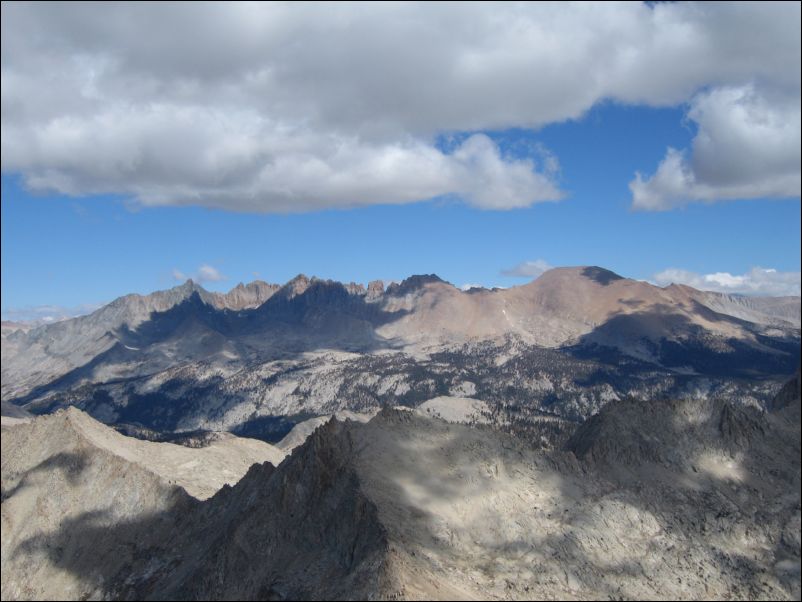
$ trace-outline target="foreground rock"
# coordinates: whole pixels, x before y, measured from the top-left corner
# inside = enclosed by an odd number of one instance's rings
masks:
[[[276,444],[276,448],[286,453],[290,452],[297,447],[303,444],[310,435],[319,427],[327,423],[334,417],[338,420],[345,421],[368,422],[377,412],[363,413],[358,413],[350,412],[346,410],[330,415],[319,416],[300,422],[293,427],[288,434],[284,437]]]
[[[41,429],[47,443],[26,439],[28,450],[15,450],[3,437],[3,598],[225,599],[658,599],[739,598],[798,599],[800,592],[800,421],[798,397],[769,414],[724,402],[612,403],[578,430],[562,450],[546,452],[485,426],[468,427],[406,411],[384,410],[368,423],[331,421],[319,428],[277,468],[267,463],[253,466],[241,481],[201,503],[141,465],[73,440],[57,421],[70,422],[77,413],[63,413],[10,429]]]
[[[279,462],[284,455],[263,442],[230,437],[198,450],[165,443],[150,443],[122,436],[74,408],[2,428],[2,599],[81,599],[100,595],[109,576],[121,572],[152,549],[169,544],[174,529],[183,530],[183,517],[193,516],[199,500],[207,498],[227,483],[236,483],[254,462]]]

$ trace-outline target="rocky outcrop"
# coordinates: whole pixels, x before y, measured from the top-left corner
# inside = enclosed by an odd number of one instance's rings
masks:
[[[769,405],[769,409],[773,411],[777,411],[787,407],[795,406],[799,407],[802,393],[799,368],[796,373],[782,388],[777,394]]]
[[[127,599],[512,599],[549,598],[795,599],[799,594],[799,427],[769,412],[748,417],[757,425],[747,440],[730,434],[743,419],[720,404],[665,403],[650,416],[647,404],[628,401],[608,404],[601,420],[580,431],[565,451],[539,452],[526,442],[483,426],[474,428],[422,416],[410,411],[386,409],[366,424],[333,420],[321,426],[280,465],[254,464],[240,481],[201,503],[149,469],[146,458],[135,463],[93,444],[81,422],[89,419],[72,410],[6,430],[3,439],[3,526],[2,591],[4,599],[80,598]]]
[[[147,458],[135,461],[93,444],[81,422],[91,419],[73,409],[11,429],[3,436],[3,599],[22,599],[102,597],[116,599],[371,599],[381,597],[387,540],[373,504],[363,495],[351,462],[355,451],[349,430],[336,420],[321,428],[278,470],[268,463],[254,465],[235,487],[226,486],[204,504],[194,501],[166,475],[151,471]]]
[[[172,599],[374,599],[382,596],[387,546],[386,532],[378,519],[376,507],[361,491],[358,477],[353,468],[354,443],[349,431],[343,424],[334,420],[316,431],[304,445],[276,471],[254,468],[234,488],[222,492],[211,500],[205,514],[216,537],[206,542],[207,550],[201,561],[190,566],[179,566],[175,573],[182,575],[179,584],[166,583],[155,590],[156,597]]]
[[[192,513],[199,503],[181,488],[139,464],[90,443],[80,423],[82,418],[78,410],[69,410],[3,430],[2,442],[2,599],[77,599],[102,598],[112,585],[112,579],[148,555],[148,551],[161,548],[175,534],[176,518]]]
[[[405,279],[400,283],[393,283],[388,286],[386,290],[386,294],[392,296],[402,296],[419,290],[428,284],[435,283],[446,283],[435,274],[428,274],[426,275],[414,275]]]
[[[384,293],[384,282],[381,280],[375,280],[368,283],[366,298],[371,301],[380,298]]]
[[[579,459],[590,463],[623,466],[629,466],[647,463],[678,463],[679,457],[675,454],[676,432],[669,430],[661,433],[652,428],[659,419],[654,420],[656,413],[664,414],[672,412],[671,408],[665,407],[666,412],[662,412],[656,407],[666,405],[659,402],[646,403],[641,401],[629,399],[609,404],[583,423],[565,445],[565,449],[572,452]]]
[[[598,465],[615,466],[641,466],[649,463],[675,467],[684,465],[692,455],[705,453],[710,449],[724,450],[733,454],[748,451],[755,441],[765,441],[769,425],[759,409],[723,399],[697,400],[657,400],[648,402],[628,399],[610,403],[579,426],[564,447],[581,460]]]
[[[267,283],[259,280],[246,284],[240,283],[227,293],[215,293],[213,298],[215,307],[228,309],[237,311],[259,307],[281,288],[280,285]]]
[[[366,294],[366,290],[363,284],[353,282],[344,285],[346,290],[349,294],[354,295],[362,296]]]
[[[299,274],[280,288],[278,292],[281,296],[287,299],[291,299],[296,296],[303,294],[315,279],[311,279],[304,274]]]

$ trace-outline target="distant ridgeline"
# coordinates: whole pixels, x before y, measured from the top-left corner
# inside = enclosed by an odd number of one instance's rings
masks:
[[[3,323],[2,398],[35,414],[75,405],[103,422],[163,432],[226,430],[277,441],[299,421],[340,410],[362,411],[388,406],[415,406],[439,396],[472,397],[486,402],[496,423],[522,427],[545,416],[578,423],[615,399],[737,398],[746,405],[765,406],[800,363],[800,297],[744,297],[700,291],[683,285],[660,287],[622,277],[600,267],[552,269],[528,284],[507,289],[474,288],[464,292],[434,275],[414,276],[386,287],[379,280],[366,286],[299,276],[282,286],[261,282],[239,285],[227,293],[210,293],[191,281],[167,291],[122,297],[86,316],[25,330]]]

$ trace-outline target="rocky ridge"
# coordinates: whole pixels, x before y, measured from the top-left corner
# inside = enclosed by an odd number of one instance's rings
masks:
[[[465,599],[598,598],[657,599],[799,598],[800,588],[800,403],[798,398],[767,414],[730,402],[613,402],[579,429],[562,450],[542,451],[489,427],[448,423],[407,411],[384,409],[368,423],[331,421],[323,425],[275,469],[270,463],[253,465],[239,482],[201,503],[155,472],[96,446],[69,425],[90,419],[74,409],[5,430],[3,438],[3,598],[80,597],[159,599]],[[59,503],[48,502],[54,489],[62,492]]]

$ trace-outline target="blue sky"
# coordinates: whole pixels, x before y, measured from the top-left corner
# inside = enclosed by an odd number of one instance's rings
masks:
[[[216,107],[164,96],[130,99],[124,114],[105,114],[121,104],[114,78],[156,76],[156,66],[108,68],[105,81],[92,66],[91,82],[107,92],[76,91],[75,111],[24,105],[6,87],[54,87],[53,78],[24,80],[3,46],[2,305],[4,319],[39,315],[31,308],[54,305],[68,312],[131,292],[145,293],[175,285],[182,275],[205,275],[207,289],[224,290],[255,278],[282,283],[299,273],[357,283],[433,272],[457,285],[509,286],[529,281],[539,270],[525,267],[525,261],[554,266],[597,264],[627,276],[667,284],[669,279],[717,290],[768,294],[799,293],[800,249],[798,51],[785,72],[759,73],[751,66],[720,87],[712,86],[717,68],[730,74],[732,65],[710,65],[713,75],[688,83],[680,72],[675,89],[657,91],[658,82],[641,90],[599,91],[572,109],[557,100],[538,109],[466,102],[465,115],[451,115],[435,106],[447,92],[434,89],[436,101],[414,97],[430,115],[412,115],[380,103],[363,109],[373,117],[360,121],[337,105],[316,105],[317,122],[300,121],[280,103],[257,109],[252,98],[219,100],[227,117],[216,119]],[[248,137],[252,127],[270,139],[270,157]],[[41,14],[9,15],[4,4],[3,28],[17,16],[43,27]],[[300,143],[315,162],[283,161]],[[278,120],[294,134],[288,138],[263,124]],[[47,26],[71,41],[63,23],[50,17]],[[662,23],[666,19],[644,8],[634,16]],[[139,50],[122,47],[108,56],[132,56]],[[192,73],[200,86],[218,76]],[[219,130],[201,131],[209,119],[222,123]],[[350,85],[363,91],[374,83],[354,79]],[[309,91],[292,89],[291,97],[306,101]],[[573,17],[565,27],[583,27],[580,17]],[[384,14],[371,27],[390,27]],[[191,130],[169,129],[184,119]],[[8,44],[36,54],[14,38]],[[189,74],[193,67],[179,62],[175,68]],[[488,115],[486,106],[499,106],[499,115]],[[240,163],[262,170],[238,172]],[[528,91],[536,104],[543,91]],[[423,15],[423,22],[437,21],[437,15]],[[299,73],[308,67],[296,56]],[[337,150],[324,154],[332,139]],[[173,158],[187,153],[186,163]]]

